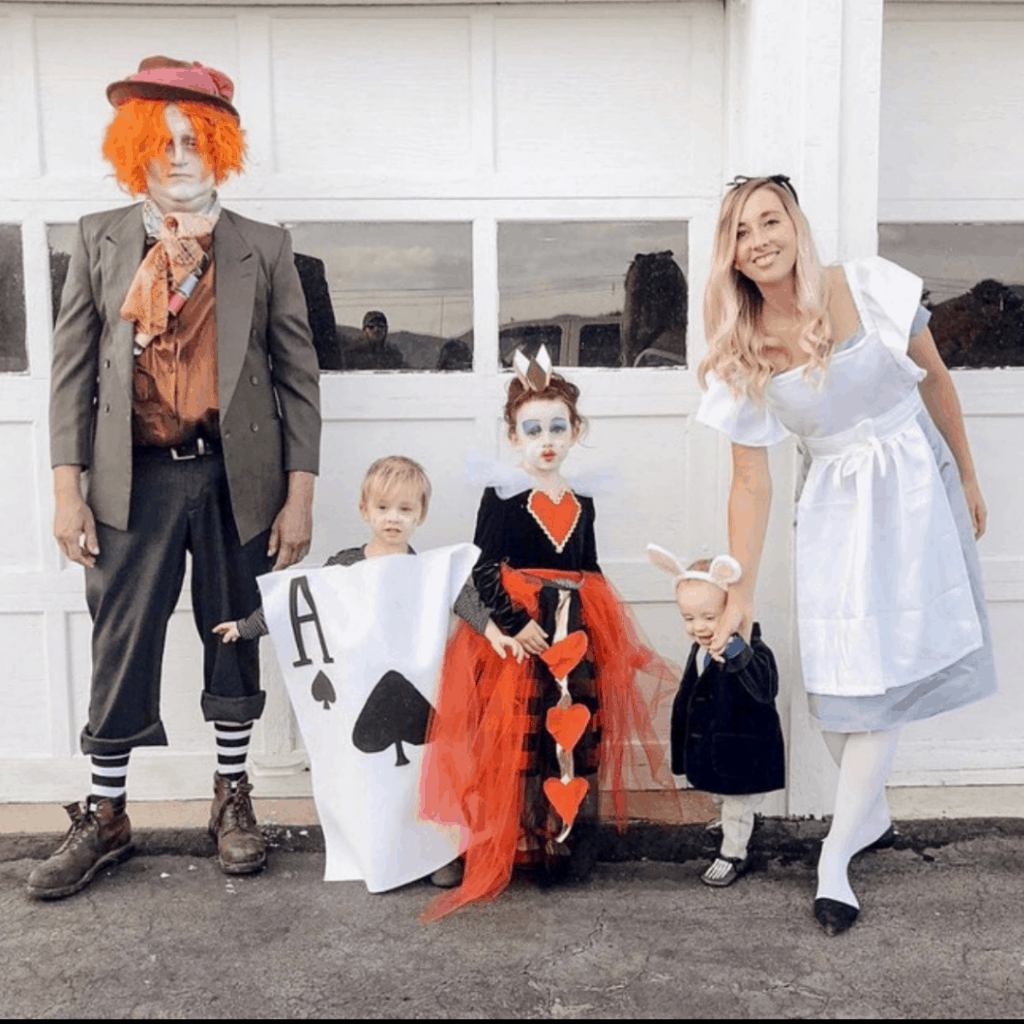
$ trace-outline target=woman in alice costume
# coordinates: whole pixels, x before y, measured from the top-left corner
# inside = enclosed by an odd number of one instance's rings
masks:
[[[736,179],[721,206],[704,312],[709,351],[697,374],[706,390],[697,419],[722,431],[733,441],[729,523],[730,552],[744,567],[743,581],[732,589],[711,649],[721,651],[735,630],[749,638],[754,590],[771,500],[767,447],[796,434],[806,455],[797,515],[796,572],[802,673],[811,708],[839,770],[834,815],[819,858],[815,916],[829,935],[851,927],[860,907],[846,874],[851,856],[892,837],[885,785],[902,725],[976,702],[996,690],[995,671],[975,541],[985,530],[986,513],[953,383],[927,327],[929,312],[920,307],[921,279],[878,256],[822,268],[789,178]]]
[[[465,870],[462,886],[438,898],[426,909],[425,920],[437,918],[473,900],[493,898],[508,884],[515,865],[532,869],[543,881],[587,877],[595,858],[593,823],[597,813],[599,776],[613,793],[618,821],[625,820],[623,774],[629,764],[633,737],[639,737],[655,778],[669,791],[673,786],[636,683],[637,672],[655,672],[668,687],[675,673],[639,640],[636,630],[600,569],[595,542],[593,485],[564,478],[561,466],[585,427],[576,405],[580,389],[554,372],[543,348],[536,361],[518,355],[503,414],[510,441],[521,463],[514,467],[480,459],[471,469],[484,488],[473,541],[482,550],[473,574],[474,583],[496,626],[521,645],[527,657],[500,656],[465,623],[461,623],[446,652],[437,710],[431,729],[424,778],[423,812],[434,819],[463,825]]]

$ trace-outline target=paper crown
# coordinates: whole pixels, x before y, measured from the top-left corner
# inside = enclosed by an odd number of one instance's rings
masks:
[[[513,357],[513,366],[518,378],[526,389],[540,392],[545,390],[550,382],[553,367],[550,356],[545,345],[541,344],[535,357],[527,357],[521,348],[517,349]]]
[[[673,588],[677,587],[679,583],[685,580],[694,579],[711,583],[725,591],[733,584],[739,581],[742,575],[742,569],[738,561],[729,555],[720,555],[711,560],[709,572],[686,569],[677,557],[665,549],[655,544],[648,544],[647,549],[650,560],[654,565],[673,576]]]

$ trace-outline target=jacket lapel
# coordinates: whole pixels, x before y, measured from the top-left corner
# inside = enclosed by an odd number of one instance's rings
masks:
[[[145,231],[142,215],[142,204],[136,204],[125,211],[123,216],[112,223],[104,235],[101,260],[106,301],[105,320],[110,325],[109,334],[112,352],[111,359],[125,388],[131,394],[134,358],[133,354],[134,322],[120,318],[120,308],[136,271],[143,258],[145,243]]]
[[[242,368],[248,346],[254,308],[257,261],[255,255],[237,227],[230,211],[223,210],[214,229],[214,251],[216,272],[215,295],[219,406],[222,420],[231,402]]]

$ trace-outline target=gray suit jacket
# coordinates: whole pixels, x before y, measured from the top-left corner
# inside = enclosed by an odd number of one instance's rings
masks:
[[[304,297],[295,267],[288,233],[280,227],[257,222],[223,209],[214,231],[218,380],[221,436],[234,518],[242,544],[268,528],[285,500],[288,470],[318,471],[320,434],[318,365],[309,330]],[[133,323],[119,318],[120,307],[144,251],[145,235],[140,203],[130,207],[86,216],[81,220],[54,333],[50,414],[52,466],[77,464],[87,468],[87,500],[98,520],[118,529],[128,528],[132,473]]]

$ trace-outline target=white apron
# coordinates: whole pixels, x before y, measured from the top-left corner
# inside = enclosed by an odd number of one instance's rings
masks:
[[[383,891],[421,878],[451,861],[459,852],[460,830],[420,818],[420,776],[428,718],[437,701],[440,671],[453,604],[480,553],[473,544],[463,544],[410,555],[384,556],[345,566],[287,570],[258,577],[269,632],[310,759],[313,789],[326,847],[325,881],[363,879],[371,893]]]
[[[871,696],[924,678],[952,664],[984,642],[954,518],[929,444],[916,418],[924,409],[916,388],[887,413],[861,422],[841,433],[803,440],[813,460],[798,504],[797,559],[799,637],[805,687],[809,693],[843,696]]]

